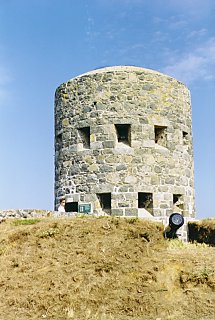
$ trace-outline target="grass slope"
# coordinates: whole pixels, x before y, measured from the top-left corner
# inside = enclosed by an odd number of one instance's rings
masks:
[[[215,261],[215,248],[204,245],[184,244],[177,241],[164,241],[162,233],[162,225],[138,219],[78,217],[78,218],[30,220],[29,224],[10,220],[5,221],[0,224],[0,320],[50,319],[63,320],[69,319],[78,320],[84,319],[101,320],[157,319],[161,320],[170,319],[190,320],[195,319],[215,319],[215,273],[214,269]]]

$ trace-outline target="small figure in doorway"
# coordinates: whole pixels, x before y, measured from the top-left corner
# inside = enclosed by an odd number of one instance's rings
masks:
[[[60,204],[58,208],[58,212],[65,212],[65,198],[61,198],[60,200]]]

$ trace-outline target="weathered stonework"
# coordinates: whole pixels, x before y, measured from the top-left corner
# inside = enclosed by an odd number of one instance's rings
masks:
[[[142,68],[118,66],[105,68],[93,71],[77,77],[59,86],[56,92],[55,101],[55,197],[57,206],[61,197],[65,195],[69,210],[76,211],[80,203],[92,203],[93,213],[123,216],[134,216],[154,218],[162,218],[167,217],[174,212],[180,212],[186,217],[195,217],[192,133],[192,126],[190,96],[188,89],[180,82],[170,77],[154,71]]]
[[[24,219],[22,220],[29,219],[39,219],[51,217],[52,218],[62,218],[60,217],[66,218],[64,217],[72,218],[80,215],[81,214],[67,212],[65,213],[60,212],[56,211],[45,210],[41,209],[8,209],[6,210],[0,210],[0,223],[6,219]]]
[[[58,216],[58,213],[53,211],[36,209],[10,209],[6,210],[0,210],[0,221],[1,223],[2,219],[25,219],[40,218],[49,217],[54,216],[52,217]]]

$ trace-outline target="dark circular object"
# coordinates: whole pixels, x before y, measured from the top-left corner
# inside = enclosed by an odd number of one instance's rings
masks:
[[[178,213],[174,213],[170,215],[169,220],[169,226],[172,228],[178,229],[179,228],[184,224],[184,219],[182,215]]]

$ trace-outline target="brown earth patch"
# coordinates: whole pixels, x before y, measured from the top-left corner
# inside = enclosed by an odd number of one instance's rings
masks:
[[[27,225],[21,225],[9,220],[0,224],[0,320],[21,319],[60,319],[124,320],[175,319],[186,320],[194,319],[215,320],[215,314],[214,308],[215,302],[215,248],[204,245],[197,245],[193,244],[183,245],[177,241],[167,241],[163,239],[163,229],[162,225],[138,219],[79,217],[67,219],[55,219],[49,218]]]

